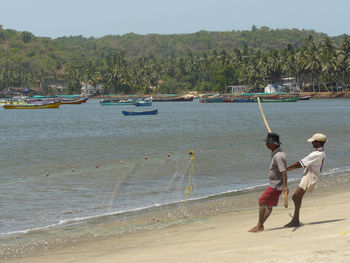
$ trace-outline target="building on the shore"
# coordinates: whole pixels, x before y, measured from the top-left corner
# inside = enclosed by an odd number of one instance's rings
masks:
[[[232,85],[227,87],[230,88],[231,92],[232,93],[236,94],[241,93],[249,93],[251,90],[251,88],[247,86],[243,85]]]
[[[102,84],[98,84],[95,86],[90,85],[92,84],[86,83],[82,83],[81,90],[81,94],[85,96],[93,96],[98,95],[102,93]]]
[[[282,79],[282,85],[286,91],[294,93],[300,93],[301,91],[301,90],[295,77],[287,77]]]

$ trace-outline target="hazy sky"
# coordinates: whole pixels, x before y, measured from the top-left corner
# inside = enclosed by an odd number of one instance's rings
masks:
[[[132,32],[139,34],[157,33],[162,34],[185,33],[193,33],[201,30],[212,31],[250,30],[253,24],[259,27],[266,26],[274,29],[281,28],[313,29],[318,32],[326,33],[331,36],[346,34],[350,34],[350,0],[344,0],[212,0],[54,0],[0,0],[0,22],[4,29],[13,29],[19,31],[28,31],[37,36],[44,36],[54,38],[65,36],[78,35],[98,37],[106,35],[121,35]]]

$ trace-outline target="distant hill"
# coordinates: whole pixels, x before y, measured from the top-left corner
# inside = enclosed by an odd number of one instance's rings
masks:
[[[61,37],[56,39],[35,36],[29,32],[20,32],[10,29],[4,30],[0,25],[0,65],[4,65],[4,63],[21,63],[29,60],[33,63],[49,67],[54,66],[58,68],[67,63],[73,63],[82,61],[88,58],[101,58],[116,54],[123,51],[127,60],[131,61],[137,58],[142,57],[154,56],[158,58],[166,58],[170,56],[183,56],[189,53],[197,54],[214,50],[224,50],[228,53],[232,52],[235,48],[241,48],[246,46],[251,49],[264,51],[274,49],[281,49],[289,45],[295,48],[299,48],[308,38],[310,34],[316,42],[328,36],[323,33],[318,33],[312,30],[284,29],[278,29],[274,30],[267,27],[258,28],[254,27],[249,31],[212,32],[208,31],[202,31],[190,34],[171,34],[167,35],[155,34],[141,35],[130,33],[123,35],[111,35],[98,38],[87,38],[80,36]],[[339,43],[341,36],[331,38],[335,43]]]
[[[320,83],[327,89],[326,85],[336,85],[349,86],[348,63],[350,59],[350,39],[345,35],[333,37],[311,30],[258,28],[254,26],[249,30],[224,32],[202,31],[190,34],[154,34],[142,35],[131,33],[123,35],[110,35],[99,38],[76,36],[55,38],[38,37],[29,32],[21,32],[9,29],[4,30],[0,24],[0,91],[9,87],[36,87],[47,93],[52,85],[62,80],[70,93],[79,91],[82,81],[95,85],[99,83],[105,87],[103,92],[150,92],[150,88],[158,87],[165,93],[196,89],[203,91],[223,90],[228,85],[248,85],[261,88],[268,81],[277,80],[284,76],[297,76],[300,83]]]
[[[126,58],[132,60],[138,57],[153,56],[160,58],[166,58],[171,55],[178,56],[183,56],[189,53],[196,54],[213,50],[224,50],[228,53],[232,52],[235,48],[241,48],[246,45],[252,49],[265,51],[267,50],[284,48],[289,44],[295,48],[299,48],[307,39],[310,34],[316,41],[325,38],[327,35],[323,33],[318,33],[312,30],[284,29],[273,30],[267,27],[261,27],[260,29],[254,28],[250,31],[235,31],[225,32],[201,31],[190,34],[155,34],[141,35],[130,33],[121,36],[117,35],[111,35],[96,39],[92,38],[74,37],[65,37],[52,40],[52,42],[61,47],[63,46],[69,50],[73,50],[78,46],[84,48],[86,52],[99,57],[109,55],[121,51],[125,52]],[[335,42],[339,42],[339,38],[334,37]]]

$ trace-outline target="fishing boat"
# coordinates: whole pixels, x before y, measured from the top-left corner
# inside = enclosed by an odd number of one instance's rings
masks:
[[[301,98],[300,96],[298,100],[310,100],[311,98],[311,96],[302,96]]]
[[[154,97],[153,97],[152,101],[161,102],[178,102],[189,101],[193,101],[194,97],[192,96],[178,96],[175,94],[159,94]]]
[[[122,111],[123,115],[155,115],[159,112],[158,111],[156,108],[155,110],[147,111]]]
[[[133,99],[124,100],[116,99],[103,99],[99,101],[102,106],[108,106],[129,105],[135,105],[136,103],[137,102]]]
[[[81,104],[87,102],[87,101],[89,97],[82,97],[84,98],[76,99],[63,99],[61,104]]]
[[[250,98],[238,98],[233,101],[236,103],[243,103],[252,102],[256,102],[254,99]]]
[[[150,98],[146,98],[138,100],[137,101],[135,105],[138,106],[152,106],[152,97]]]
[[[282,97],[277,99],[263,98],[260,99],[261,102],[296,102],[298,101],[298,97],[297,96],[295,97]],[[253,101],[257,102],[257,98]]]
[[[14,104],[7,104],[3,105],[3,108],[6,109],[46,109],[50,108],[55,109],[59,108],[61,104],[61,100],[58,100],[60,101],[46,103],[42,103],[36,104],[32,103]]]
[[[222,97],[205,97],[207,98],[203,98],[198,101],[201,103],[223,103],[224,101]]]

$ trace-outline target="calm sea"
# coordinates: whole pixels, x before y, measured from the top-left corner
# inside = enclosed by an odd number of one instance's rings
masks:
[[[218,195],[252,188],[266,184],[270,153],[263,141],[267,132],[256,103],[201,104],[197,102],[155,102],[151,108],[160,110],[157,116],[123,116],[121,110],[145,110],[130,106],[101,106],[98,101],[91,99],[84,105],[63,105],[57,110],[0,110],[0,157],[0,235],[3,241],[8,237],[22,235],[31,232],[82,223],[93,218],[102,220],[108,215],[127,213],[165,204],[175,204],[184,200],[195,199],[200,200]],[[350,99],[317,99],[292,103],[268,103],[262,104],[266,116],[272,130],[279,133],[290,164],[302,158],[312,150],[311,144],[305,141],[314,133],[321,132],[327,134],[328,142],[326,146],[327,158],[323,176],[345,176],[349,174],[350,146],[349,140],[350,128]],[[297,170],[288,177],[299,178],[302,171]],[[191,150],[195,153],[192,161],[189,154]]]

